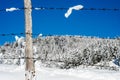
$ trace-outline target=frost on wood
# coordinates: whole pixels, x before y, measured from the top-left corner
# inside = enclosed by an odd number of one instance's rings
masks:
[[[25,76],[26,79],[24,80],[36,80],[35,77],[35,72],[33,71],[26,71],[25,74],[26,78]]]
[[[66,13],[65,14],[66,19],[67,18],[71,15],[73,9],[74,10],[81,10],[83,7],[83,5],[75,5],[77,6],[70,7]]]

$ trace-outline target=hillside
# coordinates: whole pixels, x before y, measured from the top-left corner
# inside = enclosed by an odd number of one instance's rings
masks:
[[[41,64],[42,65],[48,67],[54,67],[58,68],[67,69],[76,67],[81,66],[87,67],[88,66],[95,66],[98,68],[110,69],[114,70],[118,70],[115,65],[111,65],[111,62],[113,62],[120,57],[120,42],[119,38],[113,39],[106,39],[93,37],[77,36],[71,36],[65,35],[67,36],[38,36],[38,37],[33,39],[33,48],[34,60],[40,62]],[[2,46],[0,46],[0,64],[7,64],[22,65],[24,64],[25,48],[25,41],[23,37],[16,37],[16,41],[12,43],[6,43]]]

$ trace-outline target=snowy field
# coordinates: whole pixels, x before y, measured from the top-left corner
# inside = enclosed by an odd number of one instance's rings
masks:
[[[70,69],[68,70],[62,69],[48,68],[36,66],[36,80],[120,80],[120,71],[116,71],[104,70],[93,69],[89,68],[84,68],[84,70],[81,66],[81,68],[74,69]],[[0,65],[0,80],[24,80],[24,66],[23,66],[19,67],[21,66],[9,65]]]
[[[120,62],[119,57],[120,53],[119,40],[115,39],[112,40],[112,39],[91,38],[74,36],[73,37],[67,36],[53,36],[51,37],[49,36],[45,38],[39,37],[36,39],[34,39],[33,49],[34,53],[34,57],[39,59],[41,59],[35,62],[36,72],[36,80],[120,80],[120,67],[119,62]],[[25,70],[23,64],[24,66],[24,59],[11,59],[14,58],[24,58],[25,52],[25,44],[24,39],[25,38],[21,37],[20,38],[16,36],[16,42],[12,44],[8,43],[7,43],[0,48],[0,80],[25,80]],[[88,65],[93,67],[91,67],[83,68],[82,64],[83,65]],[[56,68],[51,68],[43,67],[44,65],[47,66],[51,67],[51,66]],[[115,71],[112,69],[110,68],[115,68],[119,70],[119,71]],[[74,65],[79,65],[80,67],[75,68],[76,66]],[[71,69],[66,70],[69,66]],[[59,63],[59,61],[61,61],[64,63]],[[59,69],[57,68],[62,68],[61,67],[65,69]],[[97,67],[102,69],[96,69]],[[46,61],[44,62],[42,64],[42,61]],[[8,65],[3,65],[5,64],[10,64]],[[21,66],[16,66],[18,65],[23,65]],[[57,61],[58,59],[58,62],[53,62],[56,61]],[[87,47],[86,45],[87,42]],[[49,41],[49,45],[48,43]],[[74,70],[73,68],[74,66]]]

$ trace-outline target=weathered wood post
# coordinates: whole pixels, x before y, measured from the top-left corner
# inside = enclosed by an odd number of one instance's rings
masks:
[[[26,40],[25,56],[26,63],[25,72],[25,80],[35,80],[35,68],[33,60],[32,44],[32,18],[31,14],[32,10],[31,8],[32,8],[31,4],[31,0],[24,0],[25,15],[25,26]]]

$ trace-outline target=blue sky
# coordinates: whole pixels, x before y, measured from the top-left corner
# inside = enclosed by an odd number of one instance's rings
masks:
[[[119,11],[103,11],[97,10],[93,11],[85,10],[76,11],[74,10],[72,14],[67,18],[64,17],[64,12],[65,14],[67,10],[44,10],[38,11],[34,10],[32,11],[33,33],[41,33],[45,35],[51,34],[52,35],[84,35],[88,36],[107,37],[113,37],[120,36],[120,29],[119,31],[120,25],[120,10]],[[58,8],[63,7],[68,8],[72,6],[80,4],[84,6],[84,8],[120,8],[120,0],[31,0],[32,2],[32,6],[35,7],[51,7]],[[5,12],[5,11],[0,12],[0,34],[9,33],[18,33],[25,32],[24,19],[24,10],[20,10],[20,11],[9,12]],[[23,0],[0,0],[0,9],[4,9],[13,7],[20,8],[24,7],[24,5]],[[14,37],[15,36],[0,36],[0,44],[2,44],[7,41],[7,42],[11,42],[15,40]]]

